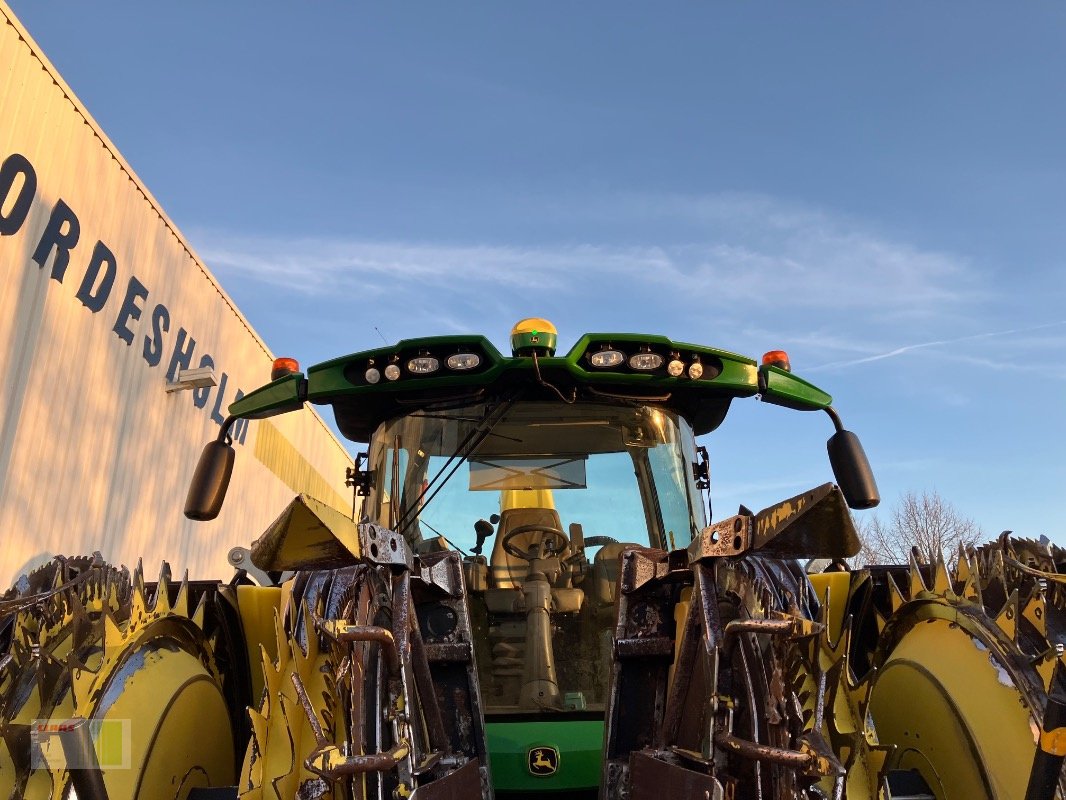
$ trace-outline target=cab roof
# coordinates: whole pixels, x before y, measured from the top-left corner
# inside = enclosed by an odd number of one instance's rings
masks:
[[[592,333],[583,335],[564,356],[526,350],[523,355],[503,356],[484,335],[457,335],[403,340],[395,345],[351,354],[310,367],[305,374],[287,375],[247,395],[230,407],[231,415],[254,419],[291,410],[306,401],[333,407],[340,433],[356,442],[367,442],[380,423],[429,406],[464,404],[509,397],[531,400],[587,402],[638,401],[677,411],[699,436],[714,430],[723,422],[732,400],[761,394],[764,400],[803,410],[820,410],[830,405],[832,397],[782,368],[720,349],[675,341],[656,335],[625,333]]]

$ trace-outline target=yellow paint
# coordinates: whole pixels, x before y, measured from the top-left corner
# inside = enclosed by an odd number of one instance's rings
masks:
[[[1061,727],[1050,731],[1041,731],[1040,740],[1040,750],[1056,756],[1066,756],[1066,728]]]
[[[108,795],[136,800],[184,798],[194,787],[232,785],[235,748],[229,714],[218,673],[201,627],[188,616],[188,584],[180,584],[173,605],[167,600],[168,584],[161,579],[156,599],[145,599],[143,579],[138,569],[131,578],[132,596],[125,610],[115,590],[102,597],[90,592],[91,605],[98,609],[85,641],[95,644],[84,653],[86,667],[72,669],[70,683],[54,698],[43,698],[33,691],[11,721],[26,724],[37,718],[60,721],[80,717],[93,721],[90,730]],[[31,771],[24,797],[65,797],[69,778],[63,765],[58,739],[50,739],[42,750],[51,769]],[[44,650],[59,661],[72,652],[71,615],[51,630],[36,631]],[[0,773],[13,774],[15,768],[0,755]],[[153,646],[168,641],[181,646]],[[27,633],[16,629],[16,640]],[[76,608],[73,597],[68,609]]]
[[[826,607],[826,616],[827,632],[832,642],[838,642],[841,633],[847,605],[851,574],[846,572],[828,572],[808,576],[818,598]]]
[[[675,606],[673,613],[675,624],[674,657],[669,669],[668,681],[667,685],[672,686],[675,666],[678,660],[682,644],[683,632],[691,603],[692,587],[685,587],[682,591],[678,602]]]
[[[237,585],[237,604],[246,648],[249,660],[252,686],[252,699],[261,697],[264,686],[263,671],[255,667],[261,661],[260,646],[266,648],[268,657],[276,660],[277,656],[274,629],[274,615],[280,607],[281,597],[281,587],[263,587],[248,585]]]
[[[511,333],[512,336],[525,333],[532,333],[536,332],[552,334],[557,334],[557,328],[549,321],[542,318],[527,318],[520,321],[513,326]]]
[[[537,508],[555,509],[553,493],[551,489],[519,489],[517,490],[502,490],[501,495],[501,512],[514,509]]]
[[[275,616],[274,631],[276,658],[268,656],[264,647],[262,659],[265,688],[259,708],[249,710],[254,739],[246,751],[239,784],[241,800],[295,796],[301,784],[316,777],[304,764],[317,747],[311,723],[299,701],[292,679],[293,675],[300,676],[318,723],[331,745],[339,745],[345,736],[345,717],[342,709],[338,708],[336,694],[331,685],[334,666],[327,651],[319,651],[319,636],[308,636],[306,653],[291,635],[296,616],[300,614],[309,630],[312,625],[308,610],[302,606],[290,606],[284,617]],[[334,748],[325,751],[326,761],[339,752]]]
[[[806,494],[781,503],[775,507],[769,516],[761,518],[757,517],[758,533],[761,537],[769,531],[785,523],[788,519],[801,513],[808,504]]]
[[[184,651],[159,650],[147,659],[145,669],[128,680],[106,715],[107,720],[130,720],[132,764],[130,769],[104,770],[109,796],[152,800],[179,796],[176,786],[184,793],[195,787],[219,785],[233,776],[234,749],[227,708],[219,686],[205,672],[198,660]]]
[[[252,545],[252,561],[259,569],[284,571],[350,563],[361,556],[358,527],[348,516],[308,495],[301,494],[291,501],[284,511]]]
[[[260,420],[255,423],[255,457],[294,492],[309,494],[337,510],[351,514],[352,500],[341,495],[285,437],[276,426],[268,420]]]
[[[901,769],[917,768],[939,800],[1013,799],[1024,795],[1035,749],[1032,717],[1003,669],[995,663],[987,649],[954,622],[955,610],[947,606],[930,606],[923,618],[905,634],[882,667],[872,688],[871,711],[881,743],[897,745]],[[945,618],[927,618],[937,612]]]

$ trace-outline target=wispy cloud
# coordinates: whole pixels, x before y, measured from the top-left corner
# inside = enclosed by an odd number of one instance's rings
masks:
[[[898,319],[925,320],[942,317],[984,295],[982,277],[964,257],[920,248],[873,232],[852,221],[788,206],[760,196],[725,195],[705,198],[617,198],[601,203],[571,203],[575,226],[594,218],[615,219],[613,231],[594,224],[599,240],[530,243],[385,241],[337,237],[285,239],[237,236],[218,231],[195,231],[198,250],[212,270],[324,300],[343,297],[450,308],[454,317],[463,318],[474,300],[505,296],[533,304],[594,304],[603,310],[637,306],[650,314],[669,314],[672,319],[727,321],[736,332],[756,321],[779,329],[810,330],[818,315],[860,315],[867,325]],[[823,330],[822,338],[846,339],[839,331]],[[875,352],[853,345],[849,352]]]
[[[1066,320],[1063,320],[1029,327],[994,331],[958,337],[928,341],[897,347],[893,349],[860,358],[833,362],[808,368],[806,371],[812,372],[841,369],[897,357],[921,350],[991,338],[1009,336],[1066,325]],[[983,366],[995,366],[1006,369],[1009,364],[993,362],[987,359],[973,359]]]

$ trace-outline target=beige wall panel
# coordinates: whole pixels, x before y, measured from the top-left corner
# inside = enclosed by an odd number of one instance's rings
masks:
[[[0,351],[5,375],[0,390],[0,590],[26,567],[56,553],[102,552],[108,559],[133,565],[142,556],[149,573],[164,559],[195,577],[223,577],[231,573],[224,556],[231,545],[249,543],[279,512],[295,491],[307,491],[344,510],[351,511],[351,491],[342,484],[351,459],[320,418],[310,410],[265,422],[251,422],[238,450],[230,496],[218,521],[194,524],[182,516],[185,489],[203,444],[218,433],[217,417],[236,396],[266,382],[274,358],[10,12],[0,0],[0,163],[21,155],[37,181],[28,213],[16,229],[0,237]],[[190,367],[209,355],[221,384],[207,391],[165,393],[166,375],[182,331],[193,341]],[[54,247],[40,267],[33,257],[59,202],[73,211],[79,230],[64,270]],[[78,297],[98,242],[114,255],[114,282],[96,311]],[[25,184],[0,182],[0,221],[17,222],[15,202]],[[89,281],[88,303],[101,286]]]

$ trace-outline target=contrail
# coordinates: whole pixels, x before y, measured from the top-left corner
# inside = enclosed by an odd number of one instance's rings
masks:
[[[849,367],[895,357],[915,350],[975,340],[1030,332],[1060,326],[1066,324],[1065,320],[1035,326],[976,334],[957,338],[932,341],[903,346],[889,351],[853,360],[833,362],[810,368],[806,372]]]

